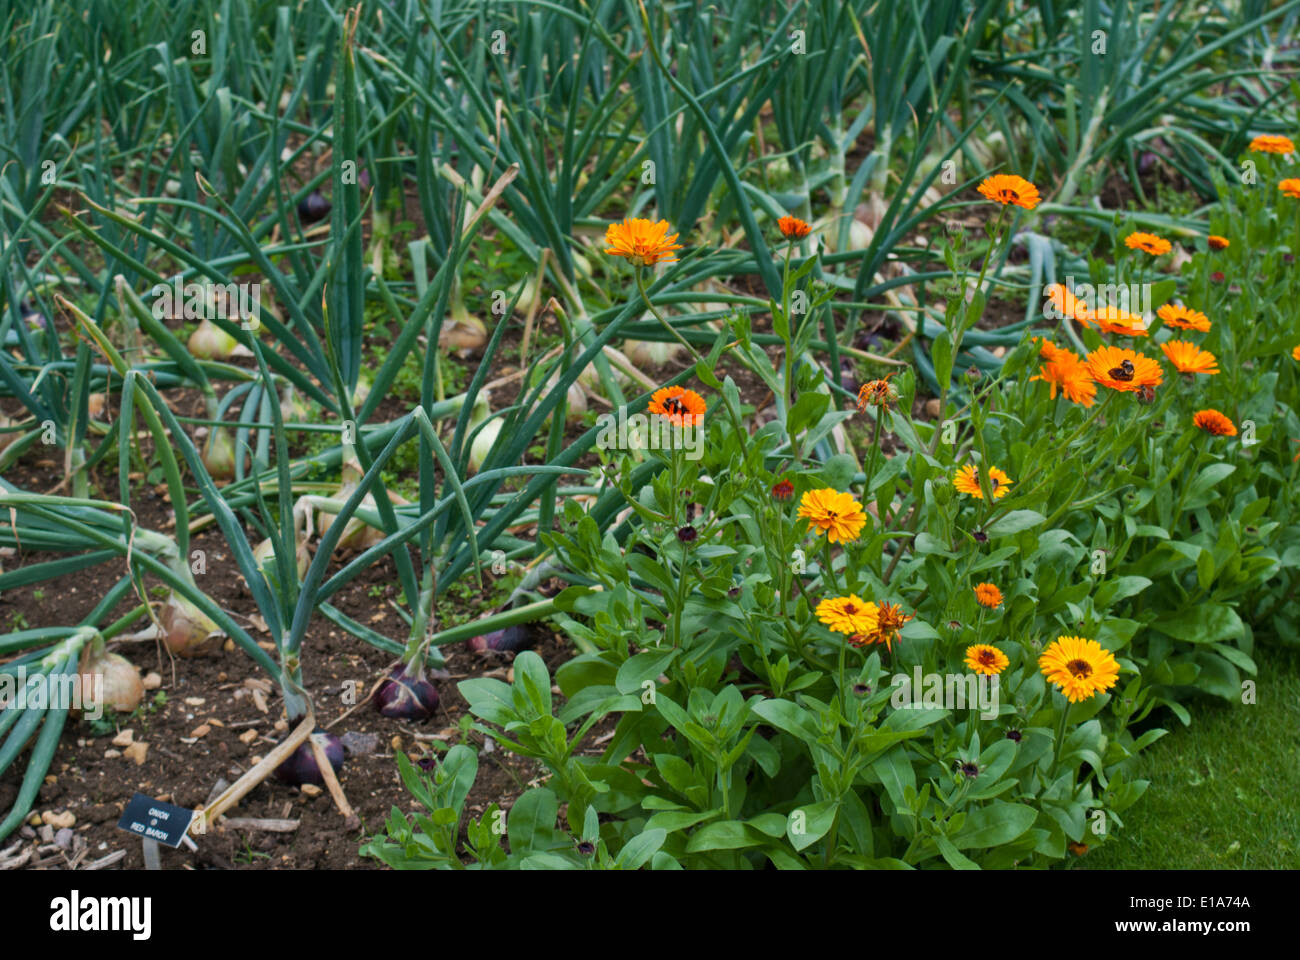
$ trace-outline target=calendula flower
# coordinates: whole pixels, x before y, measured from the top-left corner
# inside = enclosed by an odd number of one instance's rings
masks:
[[[977,674],[989,676],[999,675],[1009,664],[1009,658],[1000,650],[992,645],[978,644],[966,648],[964,663]]]
[[[1167,326],[1183,329],[1194,330],[1198,332],[1208,332],[1211,327],[1211,322],[1205,314],[1182,305],[1170,303],[1164,305],[1157,309],[1157,314]]]
[[[1087,368],[1079,357],[1068,350],[1053,348],[1052,358],[1046,363],[1042,365],[1038,374],[1030,378],[1031,381],[1040,380],[1050,385],[1050,399],[1055,400],[1059,389],[1071,402],[1086,407],[1091,407],[1095,401],[1096,387]]]
[[[980,486],[976,466],[967,464],[960,469],[953,480],[953,486],[959,492],[983,499],[984,494]],[[989,468],[988,473],[990,487],[994,499],[1000,499],[1009,493],[1009,487],[1013,482],[1005,472],[995,466]]]
[[[878,608],[876,628],[866,633],[864,644],[883,644],[892,652],[892,643],[898,640],[902,627],[915,616],[905,615],[900,605],[881,603]]]
[[[1256,137],[1251,141],[1249,149],[1254,152],[1262,152],[1283,155],[1293,153],[1295,149],[1293,142],[1287,137],[1279,135],[1262,135]]]
[[[1039,345],[1040,355],[1048,361],[1052,361],[1062,354],[1068,354],[1073,355],[1071,351],[1058,347],[1048,339],[1035,337],[1033,341]]]
[[[789,479],[782,479],[772,486],[771,493],[774,499],[784,502],[790,499],[794,491],[794,485]]]
[[[1292,351],[1291,355],[1294,360],[1300,362],[1300,345],[1297,345]]]
[[[809,224],[802,219],[791,216],[784,216],[778,219],[778,227],[783,236],[788,239],[801,239],[808,236],[811,229]]]
[[[1217,235],[1208,235],[1207,239],[1207,243],[1210,249],[1218,251],[1226,249],[1230,246],[1230,242],[1227,238]]]
[[[1057,283],[1048,286],[1045,291],[1048,301],[1060,317],[1072,319],[1087,325],[1090,318],[1090,312],[1084,303],[1078,300],[1065,285]],[[1044,314],[1050,318],[1054,315],[1045,309]]]
[[[1095,321],[1102,332],[1126,336],[1147,336],[1148,332],[1145,319],[1141,316],[1111,305],[1099,309],[1091,313],[1090,318]]]
[[[1193,419],[1193,425],[1209,434],[1217,436],[1233,436],[1237,435],[1237,430],[1231,419],[1216,409],[1209,408],[1195,412]]]
[[[1300,179],[1288,178],[1281,181],[1278,185],[1282,193],[1288,197],[1293,198],[1300,199]]]
[[[1179,372],[1190,374],[1216,374],[1220,372],[1214,355],[1189,342],[1172,340],[1160,345],[1162,351]]]
[[[839,492],[829,488],[809,491],[803,495],[797,517],[809,520],[811,529],[818,534],[825,533],[831,543],[845,543],[856,539],[866,523],[866,516],[861,505],[848,493]]]
[[[885,407],[898,398],[898,390],[885,378],[871,381],[861,387],[858,397],[858,408],[860,412],[865,412],[867,406]]]
[[[861,599],[855,595],[844,597],[822,599],[816,609],[817,618],[832,631],[852,635],[866,635],[876,630],[878,625],[878,609],[875,604]]]
[[[676,260],[675,251],[681,249],[681,245],[674,242],[679,234],[668,235],[669,225],[667,221],[654,222],[644,218],[625,218],[621,224],[612,224],[607,228],[606,241],[609,247],[604,253],[627,258],[634,266],[649,266],[661,262],[672,262]]]
[[[1155,256],[1163,255],[1171,250],[1170,242],[1156,235],[1138,231],[1130,234],[1124,238],[1125,245],[1132,249],[1140,249]]]
[[[992,609],[1002,604],[1004,598],[999,588],[991,583],[980,583],[973,588],[978,603],[983,606]]]
[[[1113,346],[1103,346],[1089,354],[1086,362],[1089,372],[1096,383],[1118,391],[1135,392],[1146,386],[1158,386],[1164,378],[1158,362],[1132,350]]]
[[[1081,857],[1085,855],[1089,848],[1088,844],[1079,842],[1069,841],[1067,844],[1070,853],[1077,857]]]
[[[693,391],[677,386],[658,389],[653,395],[647,409],[648,413],[665,417],[673,424],[679,426],[698,425],[702,423],[707,406],[703,398]]]
[[[1120,667],[1111,653],[1094,640],[1073,636],[1060,636],[1039,657],[1040,670],[1052,684],[1056,685],[1071,703],[1080,702],[1108,689],[1117,682]]]
[[[1016,205],[1031,211],[1041,200],[1036,186],[1023,178],[1013,175],[998,174],[985,179],[978,187],[979,192],[987,199],[1005,205]]]

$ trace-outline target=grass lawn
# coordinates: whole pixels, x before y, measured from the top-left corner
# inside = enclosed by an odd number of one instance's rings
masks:
[[[1294,869],[1300,861],[1300,651],[1255,648],[1260,669],[1256,705],[1227,705],[1202,699],[1193,705],[1193,725],[1187,729],[1169,716],[1169,733],[1140,756],[1133,776],[1152,781],[1146,795],[1126,814],[1125,827],[1112,843],[1094,849],[1072,865],[1077,869],[1209,869],[1213,868]]]

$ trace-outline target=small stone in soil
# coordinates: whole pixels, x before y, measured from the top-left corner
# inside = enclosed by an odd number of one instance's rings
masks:
[[[309,783],[307,784],[302,784],[300,787],[301,792],[308,797],[315,797],[321,795],[322,791],[320,787]]]
[[[54,836],[53,842],[59,847],[64,850],[71,850],[75,834],[71,828],[61,828]]]
[[[134,738],[132,728],[128,728],[121,731],[115,736],[111,742],[114,747],[126,747],[132,744]]]
[[[350,754],[356,756],[368,755],[378,751],[380,744],[379,734],[348,731],[341,736],[340,740],[345,750]]]
[[[143,677],[142,684],[144,689],[149,690],[158,689],[162,684],[162,677],[156,672],[150,671]]]

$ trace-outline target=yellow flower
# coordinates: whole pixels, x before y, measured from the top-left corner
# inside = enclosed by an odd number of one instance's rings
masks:
[[[1040,670],[1052,684],[1056,685],[1071,703],[1080,702],[1112,687],[1117,681],[1120,668],[1113,655],[1094,640],[1073,636],[1060,636],[1039,657]]]
[[[1134,232],[1125,237],[1125,244],[1131,249],[1141,249],[1155,256],[1163,255],[1171,250],[1171,245],[1169,241],[1156,235],[1143,232]]]
[[[976,466],[967,464],[960,469],[953,480],[953,486],[959,492],[983,499],[984,494],[980,486]],[[996,467],[989,467],[989,482],[994,499],[1000,499],[1009,493],[1009,487],[1013,482],[1006,473]]]
[[[1262,135],[1254,138],[1249,145],[1250,150],[1256,152],[1263,152],[1283,155],[1293,153],[1295,149],[1293,142],[1287,137],[1279,135]]]
[[[861,505],[848,493],[842,493],[830,488],[809,491],[803,495],[797,517],[810,521],[810,527],[819,534],[825,533],[831,543],[844,543],[857,539],[866,522],[866,516]]]
[[[844,597],[823,599],[816,608],[817,618],[832,631],[848,634],[866,634],[874,632],[878,625],[878,607],[873,603],[865,601],[855,595]]]
[[[977,644],[967,648],[965,652],[965,664],[977,674],[992,676],[1000,674],[1009,664],[1009,658],[1000,650],[994,646],[983,644]]]
[[[654,222],[641,218],[626,218],[621,224],[611,224],[607,229],[606,242],[609,247],[604,253],[627,258],[634,266],[648,266],[660,262],[673,262],[677,259],[674,254],[682,245],[673,243],[679,234],[666,235],[670,225],[665,221]]]

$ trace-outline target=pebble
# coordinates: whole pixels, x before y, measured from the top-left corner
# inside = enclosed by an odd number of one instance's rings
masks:
[[[72,848],[75,835],[73,830],[69,828],[62,828],[55,833],[53,842],[59,847],[64,850],[71,850]]]
[[[55,834],[52,826],[46,825],[42,825],[37,833],[41,843],[47,844],[52,842]]]
[[[212,728],[208,723],[203,723],[190,732],[190,736],[194,738],[200,738],[208,734]]]
[[[152,690],[160,688],[162,684],[162,677],[156,671],[150,671],[143,677],[142,684],[145,690]]]
[[[193,706],[195,707],[204,705],[206,703],[206,699],[202,697],[188,697],[183,701],[189,706]]]
[[[149,745],[143,742],[137,742],[131,744],[124,752],[124,756],[133,760],[138,765],[143,765],[145,761]]]
[[[250,744],[258,738],[259,734],[257,730],[251,728],[238,736],[240,741],[246,744]]]
[[[273,728],[276,732],[286,732],[289,728],[288,721],[281,719],[276,721]]]
[[[19,831],[20,836],[25,839],[33,839],[37,837],[36,831],[29,824],[24,824]]]
[[[313,784],[307,783],[301,785],[300,789],[302,793],[309,797],[315,797],[321,795],[322,791],[321,788]]]
[[[115,736],[111,742],[114,747],[128,747],[133,743],[134,737],[132,727],[121,731]]]
[[[378,734],[349,731],[340,736],[341,744],[348,753],[354,756],[368,755],[378,751],[380,746],[380,738]]]
[[[70,811],[66,811],[62,813],[57,813],[47,810],[42,813],[41,818],[44,825],[58,829],[68,827],[72,827],[76,822],[76,816]],[[51,832],[51,840],[53,835]]]
[[[104,759],[114,759],[122,756],[121,751],[114,749],[107,749],[104,753]]]

